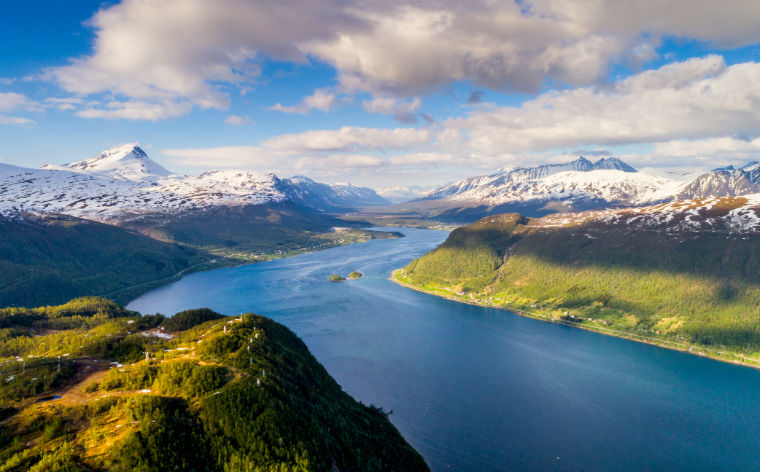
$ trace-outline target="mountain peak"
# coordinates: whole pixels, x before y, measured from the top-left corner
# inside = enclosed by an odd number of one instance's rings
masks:
[[[119,180],[130,180],[134,181],[151,180],[171,175],[172,173],[148,157],[147,153],[136,143],[128,143],[107,149],[86,160],[66,164],[65,167],[82,172],[103,174]]]
[[[612,170],[619,170],[625,172],[637,172],[637,170],[620,159],[613,157],[604,157],[593,163],[593,170],[605,169]]]

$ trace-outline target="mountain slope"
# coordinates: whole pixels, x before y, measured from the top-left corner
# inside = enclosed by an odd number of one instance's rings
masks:
[[[383,205],[390,203],[373,190],[365,187],[360,187],[349,184],[337,184],[329,185],[316,182],[304,176],[295,176],[278,182],[278,189],[290,200],[301,205],[308,206],[326,211],[340,211],[349,208],[362,206]]]
[[[760,361],[760,254],[760,194],[744,197],[728,197],[666,203],[649,207],[550,215],[539,219],[530,219],[517,215],[495,215],[454,231],[443,245],[410,264],[399,277],[414,287],[451,296],[533,313],[544,319],[578,324],[587,328],[685,349],[694,346],[709,355],[733,359],[733,353]]]
[[[114,226],[68,217],[27,217],[23,219],[0,218],[0,306],[18,305],[25,306],[61,303],[73,297],[87,295],[106,295],[125,302],[134,293],[129,287],[140,286],[143,291],[155,286],[155,283],[171,281],[174,276],[210,259],[210,255],[190,247],[162,242]]]
[[[31,309],[0,309],[0,321],[7,335],[0,340],[0,357],[3,361],[3,380],[0,384],[0,468],[3,472],[80,471],[283,471],[363,470],[428,471],[423,459],[406,442],[380,408],[364,406],[346,394],[309,352],[304,343],[287,328],[260,315],[246,314],[232,319],[203,309],[180,313],[188,329],[168,333],[156,327],[164,321],[161,315],[142,316],[99,298],[76,299],[62,306]],[[26,359],[23,366],[14,360],[16,355]]]
[[[698,177],[683,188],[676,196],[676,200],[728,196],[738,196],[752,194],[760,192],[760,166],[754,161],[736,170],[733,166],[713,170]]]

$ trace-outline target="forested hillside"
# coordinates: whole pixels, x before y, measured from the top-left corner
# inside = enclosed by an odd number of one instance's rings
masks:
[[[757,204],[741,197],[669,204],[638,210],[617,210],[529,219],[516,215],[501,215],[485,218],[474,224],[454,231],[445,243],[397,273],[396,278],[414,287],[465,301],[476,302],[518,310],[541,317],[620,335],[626,335],[679,348],[708,347],[714,350],[727,350],[740,357],[757,358],[760,354],[760,236],[757,226]]]
[[[0,306],[18,305],[29,306],[61,303],[73,297],[93,294],[104,295],[125,301],[134,293],[129,287],[145,284],[142,289],[150,288],[151,282],[168,281],[176,274],[209,260],[210,255],[187,246],[163,242],[114,226],[68,217],[26,217],[22,219],[0,219]]]
[[[281,202],[268,205],[222,207],[176,215],[156,215],[137,218],[121,227],[67,216],[25,214],[14,217],[0,217],[0,306],[31,306],[62,303],[74,297],[89,295],[103,296],[125,303],[139,294],[193,271],[214,267],[253,262],[375,238],[400,237],[400,233],[379,232],[361,229],[367,223],[357,222],[350,223],[289,202]],[[333,230],[346,225],[350,227]]]
[[[406,471],[428,470],[423,460],[404,440],[381,409],[360,404],[348,396],[313,357],[300,339],[283,326],[254,313],[228,318],[203,309],[183,312],[173,326],[160,315],[143,316],[100,298],[82,298],[60,306],[31,309],[0,309],[0,472],[103,471]],[[159,327],[164,324],[183,330],[166,331]]]

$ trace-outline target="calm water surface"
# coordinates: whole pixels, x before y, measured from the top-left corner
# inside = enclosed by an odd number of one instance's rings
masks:
[[[521,317],[504,311],[465,305],[406,289],[387,280],[391,270],[402,266],[444,241],[446,232],[404,229],[405,239],[373,241],[265,263],[197,273],[135,299],[128,307],[146,313],[172,314],[187,308],[208,307],[229,315],[250,311],[266,315],[292,328],[345,390],[356,398],[394,411],[390,419],[436,471],[582,470],[597,471],[630,470],[760,470],[760,372],[676,352]],[[365,273],[364,279],[334,284],[326,280],[331,273],[347,274],[354,269]]]

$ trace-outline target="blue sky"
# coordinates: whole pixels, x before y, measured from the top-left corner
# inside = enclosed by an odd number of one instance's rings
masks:
[[[635,3],[541,0],[514,2],[385,2],[359,8],[355,2],[332,0],[300,2],[169,0],[108,2],[34,0],[0,3],[0,158],[3,163],[32,167],[84,159],[105,148],[125,142],[139,142],[156,161],[177,172],[195,173],[212,168],[241,168],[275,172],[282,175],[304,174],[328,182],[348,181],[380,188],[415,185],[428,186],[500,168],[568,160],[585,151],[616,154],[640,169],[705,168],[760,159],[760,5],[755,1],[679,0]]]

